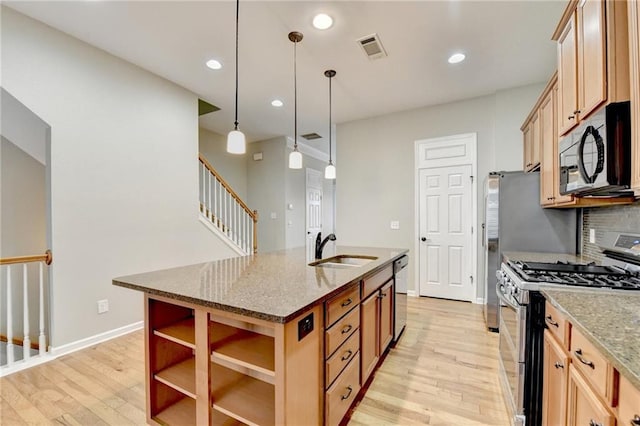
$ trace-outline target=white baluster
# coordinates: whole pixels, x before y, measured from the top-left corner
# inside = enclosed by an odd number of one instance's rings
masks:
[[[212,216],[212,202],[210,193],[211,189],[211,174],[207,169],[207,176],[206,174],[207,180],[207,193],[208,191],[207,202],[206,206],[207,208],[207,218],[211,220],[213,219]]]
[[[44,263],[40,261],[39,266],[39,354],[43,356],[46,351],[46,338],[45,333],[44,304],[44,282],[43,275]]]
[[[7,267],[7,365],[11,365],[14,361],[14,355],[13,332],[12,328],[13,326],[13,321],[12,317],[13,313],[12,304],[12,292],[11,271],[11,267],[9,264]]]
[[[23,266],[23,332],[24,336],[23,343],[23,359],[26,360],[30,358],[31,352],[30,354],[31,343],[29,333],[30,333],[29,324],[29,310],[28,287],[28,277],[27,266],[26,262]]]

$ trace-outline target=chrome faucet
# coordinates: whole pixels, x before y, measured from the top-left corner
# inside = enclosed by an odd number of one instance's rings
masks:
[[[315,258],[317,259],[321,259],[322,257],[322,252],[324,247],[327,243],[329,240],[334,241],[336,240],[336,236],[332,233],[327,236],[324,240],[322,240],[321,233],[320,231],[317,235],[315,247]]]

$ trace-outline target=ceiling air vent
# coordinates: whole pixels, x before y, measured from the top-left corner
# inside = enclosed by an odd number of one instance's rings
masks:
[[[379,37],[376,33],[363,37],[357,40],[357,41],[362,48],[369,59],[377,59],[388,56],[383,47]]]
[[[320,135],[314,132],[315,133],[310,133],[302,135],[301,135],[304,139],[309,140],[313,140],[323,138]]]

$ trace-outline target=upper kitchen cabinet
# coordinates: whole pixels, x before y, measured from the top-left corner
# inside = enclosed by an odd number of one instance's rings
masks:
[[[540,158],[541,142],[539,124],[539,111],[535,108],[523,125],[521,129],[523,133],[524,145],[523,168],[525,172],[533,171],[539,168],[541,159]]]
[[[631,97],[632,141],[631,149],[632,157],[632,170],[631,183],[632,187],[635,191],[636,196],[640,196],[640,0],[628,1],[629,33],[630,71]]]
[[[547,207],[556,205],[560,203],[569,202],[573,201],[573,196],[569,195],[560,195],[559,190],[559,164],[557,126],[557,74],[554,74],[542,94],[539,108],[541,144],[542,153],[541,158],[540,171],[541,205]]]
[[[558,92],[559,136],[564,135],[601,105],[607,103],[629,100],[628,34],[626,2],[611,0],[571,0],[568,5],[553,36],[558,43]]]

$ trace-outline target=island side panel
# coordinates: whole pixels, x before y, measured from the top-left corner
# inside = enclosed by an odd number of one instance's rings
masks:
[[[276,424],[305,425],[323,425],[323,354],[324,350],[323,343],[324,328],[322,306],[316,306],[302,314],[286,324],[279,324],[276,328],[276,405],[285,409],[276,411]],[[309,326],[309,318],[313,318],[313,329],[299,339],[299,330],[301,322]]]

